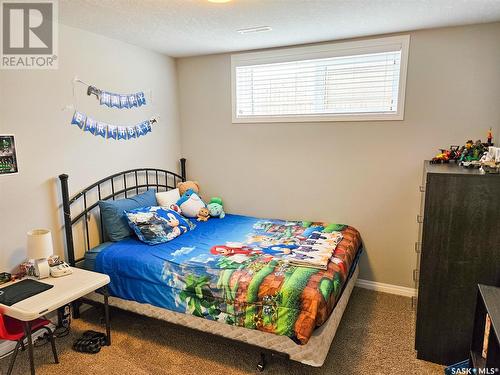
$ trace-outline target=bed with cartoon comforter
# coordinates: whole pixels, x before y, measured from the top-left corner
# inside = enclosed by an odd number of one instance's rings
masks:
[[[93,270],[110,275],[109,292],[113,296],[232,325],[287,336],[299,344],[306,344],[315,329],[326,321],[334,308],[354,267],[361,249],[361,239],[357,230],[347,225],[329,225],[327,231],[324,224],[298,221],[267,220],[237,215],[226,215],[225,219],[211,219],[206,222],[196,223],[196,228],[169,242],[153,246],[145,244],[134,238],[130,238],[104,246],[95,255]],[[331,238],[322,235],[323,231],[336,235],[337,241],[331,244],[332,255],[324,269],[307,266],[308,245],[320,238]]]

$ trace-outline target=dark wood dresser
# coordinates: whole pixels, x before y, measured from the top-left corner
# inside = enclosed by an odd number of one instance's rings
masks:
[[[416,335],[415,348],[417,352],[417,358],[446,365],[468,359],[474,322],[477,288],[477,283],[500,286],[500,175],[483,175],[476,169],[467,169],[454,164],[433,165],[426,161],[424,167],[424,183],[421,189],[423,196],[423,210],[417,221],[421,222],[421,239],[416,248],[420,254],[418,265],[418,285]]]

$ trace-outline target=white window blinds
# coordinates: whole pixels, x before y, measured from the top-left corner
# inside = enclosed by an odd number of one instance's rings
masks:
[[[370,119],[370,115],[374,115],[373,119],[388,119],[392,116],[400,114],[401,86],[402,49],[400,45],[391,45],[392,49],[382,45],[382,51],[366,53],[357,53],[351,49],[346,50],[344,54],[329,57],[302,59],[293,58],[293,60],[267,63],[240,64],[236,63],[233,69],[233,120],[251,120],[238,122],[251,122],[256,119],[266,120],[281,119],[296,121],[301,119],[322,118],[333,119],[337,116],[344,121],[353,116],[359,116],[355,119]]]

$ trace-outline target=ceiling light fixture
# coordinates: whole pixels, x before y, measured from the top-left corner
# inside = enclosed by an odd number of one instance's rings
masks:
[[[232,1],[230,0],[208,0],[208,2],[215,3],[226,3]]]
[[[242,29],[237,30],[238,33],[242,34],[246,34],[264,32],[270,31],[273,29],[269,26],[257,26],[259,27],[255,27]]]

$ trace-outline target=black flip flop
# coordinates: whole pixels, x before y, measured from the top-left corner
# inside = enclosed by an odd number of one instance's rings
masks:
[[[101,349],[101,346],[98,339],[92,339],[84,337],[80,337],[82,338],[77,339],[73,345],[73,350],[77,351],[78,352],[94,354],[98,353]]]
[[[90,330],[83,332],[82,338],[84,338],[98,340],[98,341],[101,346],[105,346],[107,343],[107,338],[105,334],[103,333],[91,330]]]

